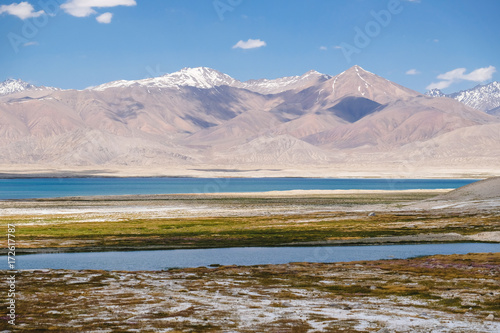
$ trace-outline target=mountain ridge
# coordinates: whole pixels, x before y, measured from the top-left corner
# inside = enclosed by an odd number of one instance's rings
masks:
[[[432,97],[446,97],[454,99],[466,105],[488,113],[495,114],[500,106],[500,81],[494,81],[490,83],[482,85],[478,85],[472,88],[449,94],[445,94],[438,89],[432,89],[425,94]]]
[[[147,88],[170,89],[188,86],[203,89],[209,89],[224,85],[244,89],[263,94],[276,94],[290,90],[299,89],[319,83],[334,80],[331,84],[333,91],[338,78],[347,72],[354,70],[360,79],[364,80],[361,75],[376,75],[355,64],[349,69],[335,76],[324,74],[311,70],[299,76],[292,76],[273,79],[253,79],[245,81],[240,81],[228,75],[214,69],[206,67],[184,68],[176,72],[156,77],[137,80],[117,80],[86,88],[83,90],[101,91],[111,88],[123,88],[135,86],[142,86]],[[478,85],[470,89],[448,94],[444,94],[440,89],[431,89],[424,94],[431,97],[447,97],[452,98],[468,106],[487,112],[497,113],[500,106],[500,82],[494,81],[488,84]],[[40,86],[36,86],[20,79],[8,79],[0,83],[0,96],[33,90],[64,90],[59,88]],[[358,91],[364,96],[368,87],[366,82],[357,85]],[[410,90],[394,83],[393,84],[399,86],[401,90]],[[412,91],[415,95],[420,93]]]
[[[232,87],[245,89],[264,94],[274,94],[289,90],[294,89],[310,81],[319,80],[327,80],[331,76],[311,70],[300,76],[293,76],[274,79],[262,79],[243,81],[237,80],[228,75],[211,68],[205,67],[198,67],[194,68],[184,68],[179,71],[157,77],[138,80],[119,80],[92,87],[86,88],[89,90],[96,90],[100,91],[111,88],[121,88],[139,85],[150,88],[178,88],[182,86],[188,86],[203,89],[208,89],[226,85]]]
[[[53,87],[37,86],[32,84],[24,81],[20,79],[14,79],[10,78],[0,83],[0,96],[3,96],[17,93],[25,91],[42,90],[61,90]]]
[[[486,167],[499,164],[500,140],[495,132],[500,129],[499,119],[449,98],[432,98],[397,84],[356,65],[335,76],[329,76],[313,71],[297,76],[272,80],[238,81],[223,73],[206,68],[186,69],[157,78],[114,83],[105,87],[80,90],[26,90],[0,97],[0,165],[30,165],[34,168],[49,165],[72,167],[113,167],[118,169],[143,166],[199,170],[208,164],[216,169],[233,168],[274,169],[292,169],[300,165],[314,169],[336,163],[339,167],[350,165],[365,166],[384,162],[388,171],[395,165],[401,165],[401,156],[421,156],[417,162],[454,168]],[[468,141],[459,139],[462,134]]]

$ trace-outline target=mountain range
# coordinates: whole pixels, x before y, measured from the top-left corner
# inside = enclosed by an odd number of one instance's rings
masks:
[[[486,112],[490,114],[500,115],[500,82],[495,81],[485,85],[477,85],[476,87],[458,92],[449,94],[444,94],[440,89],[432,89],[425,94],[432,97],[445,97],[452,98],[466,105]]]
[[[223,73],[206,67],[188,68],[158,77],[132,81],[116,81],[82,90],[63,90],[47,87],[38,87],[14,80],[0,84],[0,149],[0,169],[6,172],[15,168],[25,170],[100,169],[113,170],[122,174],[124,169],[135,170],[132,175],[212,175],[219,170],[247,175],[316,175],[321,176],[363,173],[368,175],[415,176],[445,174],[494,174],[500,161],[500,118],[468,106],[452,98],[435,98],[421,94],[369,72],[358,66],[354,66],[334,77],[311,70],[303,75],[270,80],[264,79],[241,82]],[[463,97],[462,102],[473,100]]]
[[[23,81],[19,79],[8,79],[0,83],[0,96],[21,92],[25,91],[42,90],[61,90],[56,88],[40,86],[36,86],[32,84]]]

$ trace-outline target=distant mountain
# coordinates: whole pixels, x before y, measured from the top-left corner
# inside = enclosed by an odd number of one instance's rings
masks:
[[[263,94],[274,94],[289,90],[303,87],[309,84],[313,84],[327,80],[330,76],[313,71],[310,71],[301,76],[296,76],[280,78],[272,80],[264,79],[241,82],[225,74],[213,69],[205,67],[199,67],[197,68],[185,68],[180,71],[158,77],[139,80],[126,81],[126,80],[115,81],[94,87],[87,88],[88,90],[101,91],[112,88],[143,87],[160,89],[184,87],[188,86],[203,89],[208,89],[223,86],[227,86],[245,89]]]
[[[317,72],[317,71],[312,70],[300,76],[285,77],[271,80],[267,79],[253,80],[233,84],[234,87],[242,88],[263,94],[274,94],[299,88],[302,88],[323,82],[331,78],[331,76]]]
[[[432,97],[447,97],[447,95],[443,93],[440,89],[435,88],[426,92],[426,95]]]
[[[36,90],[58,90],[55,88],[40,86],[36,86],[26,82],[19,79],[8,79],[0,83],[0,96],[12,94],[25,91]]]
[[[500,163],[500,119],[449,98],[432,98],[397,84],[354,65],[335,77],[311,71],[299,76],[241,82],[223,73],[206,67],[188,68],[159,77],[132,81],[116,81],[81,90],[56,90],[29,86],[0,97],[0,165],[31,165],[34,169],[42,166],[73,167],[79,166],[115,168],[138,167],[146,173],[150,166],[164,167],[166,173],[170,168],[199,170],[211,166],[215,169],[292,169],[300,165],[307,170],[334,164],[351,168],[366,168],[381,163],[388,169],[401,166],[432,165],[445,170],[471,168],[476,166],[496,168]]]
[[[187,86],[205,89],[213,88],[218,86],[235,84],[236,80],[227,75],[216,70],[204,67],[199,67],[197,68],[184,68],[177,72],[157,77],[138,80],[133,80],[129,81],[123,80],[115,81],[94,87],[87,88],[87,90],[102,91],[112,88],[145,87],[148,88],[155,88],[159,89],[166,88],[175,88]]]
[[[305,141],[316,146],[322,146],[328,149],[352,149],[364,147],[373,147],[379,149],[387,149],[391,147],[399,147],[412,142],[429,140],[447,132],[463,127],[490,122],[489,117],[478,111],[473,110],[451,99],[435,99],[424,96],[417,92],[401,86],[367,71],[358,66],[354,66],[348,70],[334,77],[323,85],[325,89],[331,84],[333,92],[327,96],[328,103],[323,102],[316,114],[333,114],[344,122],[305,137]]]
[[[485,85],[479,85],[471,89],[452,94],[450,97],[471,107],[487,112],[491,110],[500,106],[500,82],[495,81]]]
[[[470,107],[492,114],[497,114],[500,106],[500,82],[495,81],[485,85],[479,85],[473,88],[450,94],[444,94],[438,89],[432,89],[425,94],[432,97],[447,97],[452,98]]]
[[[23,91],[28,90],[36,89],[36,86],[33,85],[23,81],[19,79],[8,79],[0,83],[0,95],[5,95]]]

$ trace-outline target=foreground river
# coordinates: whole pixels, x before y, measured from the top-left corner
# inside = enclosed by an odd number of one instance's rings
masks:
[[[16,258],[16,265],[18,269],[72,269],[76,270],[87,269],[136,271],[141,270],[162,270],[177,267],[194,267],[214,265],[240,265],[283,264],[293,262],[339,262],[390,259],[401,259],[427,255],[444,254],[459,254],[493,252],[500,252],[500,243],[448,243],[446,244],[391,245],[359,246],[290,247],[255,247],[175,250],[112,252],[60,253],[23,255]],[[6,267],[7,259],[2,255],[2,265]]]

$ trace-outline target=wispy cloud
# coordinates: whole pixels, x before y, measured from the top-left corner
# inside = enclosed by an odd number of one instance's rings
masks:
[[[336,45],[332,48],[337,49],[343,49],[343,47],[339,45]]]
[[[108,12],[106,12],[96,17],[97,22],[105,24],[109,24],[111,22],[113,15],[112,13]]]
[[[246,49],[250,49],[263,47],[267,45],[266,42],[259,39],[249,39],[246,41],[240,40],[231,48],[235,49],[237,48]]]
[[[30,3],[26,2],[21,2],[19,3],[13,3],[9,5],[4,5],[0,6],[0,14],[5,13],[15,16],[23,20],[30,18],[37,17],[46,13],[42,10],[35,12],[34,7]]]
[[[27,42],[23,44],[24,47],[33,46],[39,45],[39,43],[35,41],[30,41],[32,42]]]
[[[407,75],[417,75],[421,73],[418,70],[414,69],[410,69],[404,73]]]
[[[92,8],[107,8],[119,6],[136,6],[136,0],[69,0],[60,6],[65,12],[73,16],[78,17],[86,17],[98,13]]]
[[[325,46],[320,46],[319,49],[323,51],[326,51],[328,48]]]
[[[468,74],[465,74],[467,68],[458,68],[437,76],[441,81],[432,83],[425,88],[429,90],[435,88],[440,89],[444,89],[449,87],[454,83],[462,81],[483,82],[492,79],[493,74],[496,72],[496,68],[493,65],[488,67],[480,68],[474,70]]]

